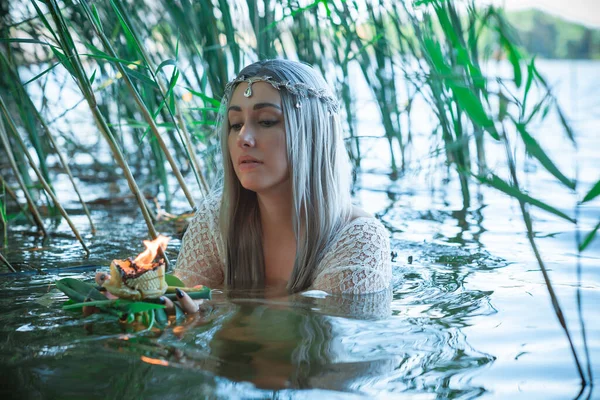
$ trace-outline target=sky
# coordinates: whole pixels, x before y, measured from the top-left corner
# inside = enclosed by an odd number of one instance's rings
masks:
[[[486,2],[491,2],[498,5],[504,5],[507,10],[516,10],[530,8],[537,8],[572,21],[595,27],[600,27],[600,0],[487,0]]]

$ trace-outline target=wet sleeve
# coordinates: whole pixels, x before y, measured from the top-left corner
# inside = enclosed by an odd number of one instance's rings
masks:
[[[377,292],[389,288],[392,278],[389,235],[385,227],[378,220],[371,218],[363,218],[360,223],[354,223],[341,234],[340,238],[332,247],[330,251],[324,258],[310,289],[319,290],[331,293],[344,294],[364,294]]]
[[[202,285],[212,288],[222,286],[224,279],[224,266],[219,252],[220,236],[218,225],[218,202],[213,200],[202,204],[191,221],[184,235],[181,248],[173,274],[182,280],[187,286]]]

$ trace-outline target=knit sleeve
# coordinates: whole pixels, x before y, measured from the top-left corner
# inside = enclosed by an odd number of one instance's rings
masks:
[[[181,248],[174,271],[174,275],[181,279],[188,287],[201,284],[211,288],[222,286],[224,279],[224,266],[220,252],[222,248],[218,223],[218,215],[219,205],[218,200],[212,199],[204,202],[193,217],[184,235]]]
[[[316,277],[310,289],[320,290],[331,293],[356,294],[374,293],[390,287],[392,276],[390,254],[390,245],[388,232],[380,222],[373,218],[358,218],[350,223],[340,234],[339,238],[334,244],[319,266]]]

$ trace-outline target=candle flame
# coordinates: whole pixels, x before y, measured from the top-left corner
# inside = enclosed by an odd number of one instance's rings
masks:
[[[146,250],[137,256],[134,261],[135,264],[141,267],[147,266],[151,266],[153,262],[157,255],[159,247],[164,251],[166,248],[170,238],[162,235],[160,235],[152,241],[144,240],[143,242],[146,247]]]

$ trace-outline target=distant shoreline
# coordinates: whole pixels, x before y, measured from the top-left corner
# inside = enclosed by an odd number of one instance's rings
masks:
[[[507,19],[516,29],[522,46],[529,53],[545,59],[565,59],[600,60],[600,28],[594,28],[566,20],[536,9],[528,9],[530,10],[505,12]]]

